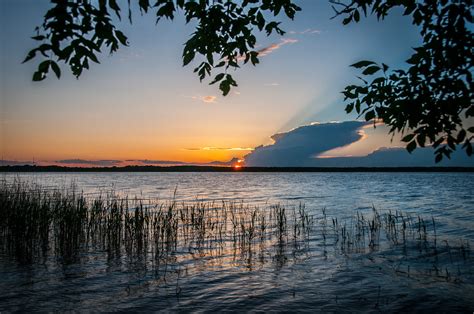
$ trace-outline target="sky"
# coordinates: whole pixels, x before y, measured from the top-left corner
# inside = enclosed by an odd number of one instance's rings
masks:
[[[64,66],[60,81],[52,76],[41,82],[32,82],[31,78],[38,61],[21,64],[27,52],[36,46],[31,38],[50,4],[44,0],[1,0],[0,5],[0,142],[2,160],[71,164],[101,160],[106,164],[121,163],[148,163],[155,161],[194,163],[223,162],[251,158],[256,147],[274,144],[274,134],[289,132],[300,127],[339,121],[354,121],[358,116],[345,114],[342,91],[347,84],[357,83],[356,72],[348,65],[363,59],[375,60],[399,68],[420,42],[419,33],[398,10],[382,22],[370,17],[344,27],[339,19],[330,19],[334,14],[328,1],[295,0],[302,9],[293,21],[280,17],[286,35],[268,37],[262,33],[257,36],[257,48],[265,51],[258,66],[247,65],[232,74],[240,85],[224,98],[216,85],[202,84],[192,70],[195,63],[183,68],[181,59],[183,44],[193,31],[193,25],[186,25],[180,15],[173,21],[163,21],[156,25],[153,14],[144,15],[134,12],[134,22],[131,26],[126,19],[117,25],[129,38],[130,46],[121,48],[115,55],[101,54],[99,66],[95,64],[77,80]],[[329,149],[310,153],[310,158],[366,156],[384,147],[401,147],[399,136],[391,137],[384,126],[374,127],[355,123],[357,127],[349,132],[343,141],[322,146]],[[346,124],[333,124],[346,128]],[[318,141],[330,140],[323,137]]]

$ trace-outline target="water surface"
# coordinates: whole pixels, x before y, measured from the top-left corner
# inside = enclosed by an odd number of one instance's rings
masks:
[[[227,245],[224,250],[191,251],[184,244],[174,253],[166,271],[157,272],[149,260],[121,253],[113,256],[110,252],[98,250],[84,252],[75,262],[66,262],[55,256],[24,264],[20,263],[7,253],[1,251],[0,310],[166,310],[244,310],[279,311],[292,310],[357,311],[444,310],[473,311],[474,284],[473,259],[470,255],[461,257],[459,246],[474,240],[474,174],[468,173],[39,173],[35,174],[1,174],[10,183],[17,180],[32,182],[51,189],[74,185],[90,199],[111,192],[154,202],[180,201],[189,202],[240,202],[264,208],[276,203],[291,209],[303,204],[314,219],[314,227],[306,240],[296,245],[256,247],[253,256]],[[380,213],[400,211],[412,216],[436,221],[437,254],[433,254],[433,227],[428,223],[428,246],[412,240],[407,247],[384,245],[375,250],[341,251],[330,235],[323,236],[323,228],[332,229],[333,219],[350,224],[358,212],[371,217],[374,206]]]

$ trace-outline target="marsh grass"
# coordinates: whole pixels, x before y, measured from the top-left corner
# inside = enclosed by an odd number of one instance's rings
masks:
[[[373,263],[376,257],[389,262],[392,266],[395,273],[408,276],[429,277],[444,280],[458,282],[462,281],[464,269],[472,277],[472,260],[470,254],[470,242],[461,238],[450,242],[444,238],[440,244],[438,237],[435,218],[426,220],[419,215],[412,215],[399,211],[388,211],[381,213],[373,207],[372,214],[364,215],[358,212],[351,218],[341,222],[336,218],[332,218],[330,223],[324,209],[319,217],[319,230],[324,241],[324,247],[328,247],[328,242],[333,241],[329,246],[333,248],[334,252],[350,257],[358,256],[367,256]]]
[[[44,190],[40,187],[19,182],[8,183],[2,182],[0,189],[0,246],[3,251],[15,256],[21,262],[27,262],[53,255],[65,262],[74,262],[83,251],[94,250],[106,251],[112,256],[126,255],[132,257],[140,257],[152,260],[158,265],[170,256],[184,251],[203,256],[220,254],[231,247],[234,255],[248,257],[257,253],[270,252],[269,248],[275,246],[286,247],[297,247],[306,240],[310,232],[312,220],[302,205],[297,210],[289,211],[280,205],[275,205],[265,209],[238,202],[178,202],[174,200],[160,204],[137,199],[121,198],[112,193],[89,198],[73,189]]]
[[[470,243],[464,240],[455,245],[439,239],[434,218],[428,220],[399,211],[380,212],[373,208],[372,213],[366,216],[358,212],[351,218],[343,221],[328,216],[324,208],[320,214],[311,215],[302,203],[296,207],[286,207],[279,204],[268,206],[264,208],[239,202],[179,202],[174,199],[163,203],[135,198],[121,197],[113,193],[105,193],[91,196],[78,192],[77,188],[47,189],[18,181],[11,182],[1,181],[0,186],[0,249],[2,253],[13,257],[20,263],[30,263],[54,257],[62,263],[75,263],[90,252],[105,252],[110,260],[125,258],[144,267],[149,267],[161,278],[166,278],[166,274],[173,273],[176,278],[176,293],[180,290],[178,284],[181,273],[180,263],[190,259],[211,261],[218,264],[238,262],[251,269],[258,263],[264,264],[266,260],[274,261],[277,267],[282,267],[288,259],[322,251],[325,257],[329,254],[355,259],[359,256],[389,260],[395,274],[406,276],[430,276],[449,281],[461,281],[465,262],[470,260]]]

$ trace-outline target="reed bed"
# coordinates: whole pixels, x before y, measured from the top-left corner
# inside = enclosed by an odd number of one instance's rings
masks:
[[[394,271],[398,274],[404,274],[408,276],[427,276],[450,281],[462,281],[464,269],[469,277],[473,276],[473,261],[470,254],[470,242],[464,239],[452,239],[451,243],[445,238],[440,241],[437,231],[435,218],[425,219],[419,215],[413,215],[399,211],[387,211],[382,213],[373,207],[371,214],[362,215],[359,211],[352,217],[341,222],[336,218],[328,218],[325,208],[318,217],[319,227],[315,228],[321,234],[324,249],[332,248],[333,252],[346,256],[354,257],[356,255],[368,256],[370,260],[374,262],[374,256],[382,259],[391,263]]]
[[[316,254],[323,249],[325,257],[330,251],[338,256],[352,257],[358,255],[393,252],[395,273],[408,275],[427,274],[448,280],[461,280],[462,263],[472,262],[469,242],[462,241],[457,245],[448,244],[448,240],[439,240],[434,217],[428,220],[399,211],[381,213],[374,208],[371,215],[356,214],[350,219],[342,221],[328,216],[324,208],[320,214],[311,215],[304,205],[289,208],[278,204],[263,208],[239,202],[180,202],[173,200],[162,203],[140,199],[123,197],[110,193],[88,196],[78,192],[77,188],[45,189],[39,186],[18,181],[11,182],[1,181],[0,186],[0,253],[15,257],[19,263],[29,263],[50,258],[57,258],[63,263],[75,263],[90,252],[103,252],[110,259],[125,257],[150,265],[157,274],[166,273],[171,265],[179,265],[180,261],[195,259],[219,260],[220,264],[238,260],[253,266],[257,257],[262,261],[266,258],[276,261],[277,265],[283,265],[288,258],[294,258],[299,254]]]
[[[65,261],[74,261],[80,253],[92,250],[105,251],[112,255],[143,256],[156,261],[181,252],[200,252],[200,254],[216,254],[223,251],[230,245],[234,250],[234,254],[249,255],[275,246],[286,247],[297,247],[307,240],[313,222],[303,205],[296,209],[289,210],[278,204],[265,209],[238,202],[183,202],[171,201],[160,204],[137,199],[121,198],[111,192],[91,199],[73,189],[44,190],[40,187],[19,182],[10,183],[2,182],[0,188],[0,247],[2,251],[16,256],[19,261],[27,262],[53,254]]]

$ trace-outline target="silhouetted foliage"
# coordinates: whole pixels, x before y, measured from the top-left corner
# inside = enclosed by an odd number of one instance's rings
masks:
[[[380,119],[390,127],[390,133],[400,132],[405,135],[401,140],[407,143],[407,151],[412,152],[417,146],[422,147],[429,143],[435,148],[436,162],[442,161],[443,156],[449,157],[459,144],[471,157],[474,127],[464,127],[463,122],[474,115],[472,71],[473,61],[472,53],[473,47],[473,35],[468,26],[474,22],[472,14],[474,8],[472,0],[442,1],[428,0],[421,1],[411,0],[354,0],[347,4],[337,1],[331,1],[335,6],[336,16],[342,16],[344,25],[359,21],[361,15],[374,14],[380,19],[384,19],[391,10],[398,7],[404,9],[404,15],[412,16],[412,23],[419,27],[423,41],[422,45],[414,48],[414,53],[406,62],[410,68],[390,70],[388,66],[370,61],[360,61],[350,66],[362,70],[361,85],[348,85],[343,92],[348,104],[345,110],[349,113],[354,110],[368,121]]]
[[[198,55],[202,55],[201,62],[194,70],[202,81],[206,76],[210,76],[212,69],[222,69],[209,84],[219,83],[219,87],[224,96],[229,93],[231,86],[238,85],[228,72],[229,68],[239,68],[239,61],[250,62],[254,65],[259,64],[258,53],[255,49],[256,39],[254,30],[265,31],[268,36],[274,32],[283,35],[283,31],[279,26],[280,22],[267,20],[270,14],[276,16],[282,12],[291,19],[300,8],[288,0],[248,0],[238,1],[216,0],[174,0],[138,0],[133,1],[128,0],[128,18],[132,23],[132,5],[137,5],[141,13],[155,11],[157,23],[163,18],[173,20],[178,10],[183,12],[186,22],[197,21],[196,29],[184,46],[183,55],[183,65],[188,65]],[[44,80],[51,69],[59,79],[61,73],[57,62],[62,62],[69,65],[73,74],[78,78],[84,69],[88,69],[90,61],[100,63],[96,55],[106,48],[112,53],[118,50],[121,45],[128,46],[127,36],[113,25],[112,15],[115,14],[120,20],[122,9],[117,0],[101,0],[92,2],[87,0],[51,0],[52,8],[45,14],[43,26],[36,28],[37,35],[32,38],[42,43],[37,47],[29,52],[24,62],[31,60],[39,53],[48,59],[39,64],[38,69],[33,76],[34,81]]]
[[[402,8],[405,15],[412,16],[412,23],[420,29],[423,43],[406,62],[411,66],[407,69],[389,70],[389,66],[371,61],[360,61],[351,66],[362,70],[362,85],[351,85],[346,87],[343,93],[349,102],[345,110],[349,113],[354,110],[368,121],[382,121],[390,127],[390,133],[402,132],[409,153],[419,146],[434,145],[437,163],[445,156],[449,157],[459,143],[471,157],[474,127],[464,127],[465,119],[474,116],[472,84],[472,62],[473,36],[468,26],[473,24],[473,0],[352,0],[344,1],[330,0],[337,16],[341,16],[344,25],[360,21],[362,15],[374,14],[382,21],[393,8]],[[255,34],[256,30],[283,35],[284,31],[279,26],[280,22],[267,20],[270,15],[277,16],[282,12],[292,20],[300,8],[289,0],[138,0],[128,2],[128,18],[132,23],[132,6],[137,4],[141,13],[155,12],[158,23],[161,18],[173,19],[178,11],[182,11],[187,22],[196,21],[197,27],[183,47],[183,65],[187,65],[199,55],[201,63],[194,69],[201,81],[211,74],[212,70],[219,69],[210,84],[218,83],[224,97],[236,83],[227,70],[239,68],[239,61],[255,65],[259,63]],[[100,63],[96,55],[107,48],[112,53],[118,50],[121,45],[128,46],[127,37],[113,24],[112,15],[121,18],[123,9],[116,0],[100,0],[92,2],[87,0],[51,0],[52,8],[45,14],[43,26],[36,28],[37,34],[33,38],[41,44],[29,52],[24,62],[31,60],[40,54],[46,59],[40,63],[33,77],[34,81],[44,80],[51,69],[59,79],[61,72],[57,62],[68,64],[74,76],[79,77],[84,69],[88,69],[90,61]],[[373,79],[374,74],[383,74]]]

